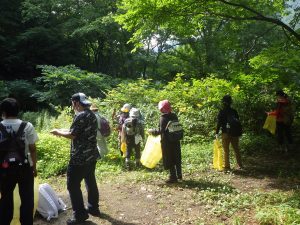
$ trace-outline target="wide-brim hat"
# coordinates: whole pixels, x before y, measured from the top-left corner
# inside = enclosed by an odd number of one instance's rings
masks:
[[[126,104],[125,103],[121,109],[121,111],[126,113],[130,111],[131,107],[131,105],[127,103]]]

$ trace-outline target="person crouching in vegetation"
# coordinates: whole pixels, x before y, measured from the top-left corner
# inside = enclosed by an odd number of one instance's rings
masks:
[[[141,143],[144,139],[144,127],[142,122],[140,119],[140,113],[139,109],[135,108],[131,108],[131,109],[129,113],[129,118],[127,118],[122,126],[121,142],[126,142],[126,146],[125,165],[127,169],[130,169],[130,159],[132,151],[132,149],[135,149],[135,163],[138,168],[140,166],[141,148]]]
[[[178,118],[176,114],[172,112],[171,104],[168,100],[164,100],[159,102],[158,107],[161,113],[159,125],[159,129],[149,129],[148,132],[153,135],[161,135],[161,139],[162,155],[164,168],[169,171],[169,179],[165,182],[170,183],[175,183],[179,180],[182,180],[182,168],[181,147],[180,140],[183,136],[183,131],[181,127],[179,129],[178,135],[174,138],[170,136],[171,134],[170,130],[167,127],[173,122],[179,123]]]
[[[229,95],[225,95],[222,99],[222,103],[223,107],[219,112],[218,114],[217,121],[216,136],[218,136],[219,131],[221,128],[222,136],[222,144],[224,152],[224,169],[226,170],[230,170],[230,163],[229,159],[230,153],[229,147],[231,143],[232,146],[235,154],[237,166],[237,169],[242,169],[242,162],[239,147],[239,137],[242,133],[242,129],[241,125],[239,121],[239,116],[236,110],[231,107],[232,101],[232,97]]]
[[[37,134],[33,126],[30,122],[25,122],[17,118],[19,111],[19,105],[15,98],[6,98],[1,102],[0,109],[3,120],[0,125],[0,132],[1,130],[0,139],[0,191],[1,195],[0,204],[0,225],[9,225],[13,217],[14,206],[13,201],[13,192],[17,183],[19,187],[19,193],[21,201],[21,207],[16,210],[20,210],[20,223],[23,225],[33,225],[34,195],[34,177],[37,176],[36,165],[37,160],[36,151],[36,146],[35,144],[38,139]]]
[[[276,116],[276,124],[277,138],[280,150],[281,151],[287,151],[291,150],[291,146],[293,143],[291,128],[294,118],[294,110],[291,102],[287,94],[282,91],[284,90],[278,90],[276,93],[277,99],[277,103],[275,111],[273,112]]]

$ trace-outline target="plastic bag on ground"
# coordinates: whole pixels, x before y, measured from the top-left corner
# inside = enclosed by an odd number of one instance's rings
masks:
[[[270,131],[270,133],[274,135],[276,130],[276,115],[270,114],[269,114],[266,119],[264,124],[263,128],[269,131]]]
[[[53,218],[57,218],[58,216],[58,212],[66,209],[66,206],[62,199],[58,197],[54,190],[53,190],[49,184],[45,183],[46,184],[41,184],[39,187],[39,199],[37,211],[45,218],[49,221]]]
[[[214,140],[213,149],[213,168],[220,171],[224,170],[224,162],[223,149],[221,144],[218,138]]]
[[[147,139],[147,141],[141,157],[141,164],[148,168],[154,168],[161,159],[162,157],[161,143],[161,139],[160,135],[156,136],[149,135]]]
[[[20,220],[19,222],[20,216],[20,207],[21,201],[20,203],[19,189],[17,184],[16,186],[13,193],[14,197],[14,209],[13,218],[10,224],[11,225],[20,225]],[[34,184],[34,203],[33,218],[34,216],[37,208],[38,202],[38,196],[39,198],[38,189],[38,179],[35,179]]]

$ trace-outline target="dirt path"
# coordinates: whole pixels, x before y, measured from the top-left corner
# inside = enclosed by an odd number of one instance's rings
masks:
[[[289,155],[281,154],[276,152],[262,156],[247,156],[246,170],[238,171],[234,171],[229,173],[219,172],[209,169],[202,171],[194,171],[190,174],[184,170],[184,181],[176,184],[166,185],[163,180],[144,179],[144,175],[149,175],[147,171],[143,170],[139,171],[125,171],[113,176],[112,175],[103,177],[103,181],[99,182],[101,218],[90,217],[88,221],[83,224],[88,225],[108,224],[119,225],[158,225],[162,224],[166,225],[205,224],[232,224],[232,218],[225,213],[211,214],[210,209],[214,203],[210,204],[202,198],[207,194],[222,194],[216,196],[218,201],[223,199],[222,190],[218,192],[218,188],[226,188],[230,191],[223,193],[233,197],[235,196],[229,193],[236,193],[249,194],[251,199],[252,193],[266,193],[276,191],[280,191],[284,192],[299,189],[300,185],[300,180],[297,174],[300,168],[299,162],[300,156],[300,151]],[[65,187],[66,177],[56,177],[48,181],[59,195],[69,207],[69,209],[59,214],[59,218],[53,219],[49,222],[38,216],[35,217],[34,225],[64,225],[72,213],[68,194]],[[259,224],[254,218],[255,213],[252,206],[246,210],[239,210],[234,214],[243,218],[242,224],[252,225]],[[216,189],[216,192],[209,190]]]
[[[205,224],[214,224],[218,222],[222,222],[226,224],[227,218],[212,218],[207,214],[206,205],[198,201],[194,198],[195,192],[201,186],[201,182],[197,183],[194,177],[186,177],[184,181],[177,184],[167,185],[162,181],[156,181],[149,183],[137,182],[125,182],[123,178],[129,176],[127,171],[112,181],[108,181],[105,183],[99,183],[100,197],[100,206],[103,216],[100,218],[90,217],[89,221],[83,224],[112,224],[116,225],[153,224],[197,224],[201,221],[205,221]],[[225,179],[229,179],[229,184],[234,188],[244,192],[256,190],[268,191],[272,189],[272,185],[276,181],[272,178],[264,177],[247,177],[243,172],[235,174],[231,173],[227,174],[210,171],[206,171],[207,175],[215,173],[215,176],[221,176]],[[53,219],[50,223],[36,215],[34,225],[48,225],[46,224],[60,225],[65,224],[67,219],[71,216],[71,208],[60,214],[58,219]],[[69,198],[67,192],[60,186],[54,183],[53,186],[58,192],[61,198],[70,206]],[[248,212],[249,219],[246,224],[257,224],[255,220],[251,217],[251,212]]]

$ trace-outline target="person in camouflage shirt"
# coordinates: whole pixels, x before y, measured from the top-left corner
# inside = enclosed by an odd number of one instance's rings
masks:
[[[99,202],[99,193],[96,181],[95,174],[96,161],[100,156],[97,147],[97,142],[96,138],[97,132],[97,120],[95,114],[88,108],[91,104],[86,98],[85,94],[81,93],[77,93],[72,96],[72,106],[76,115],[69,130],[55,129],[51,131],[52,134],[71,139],[70,159],[67,171],[67,186],[69,193],[73,210],[73,217],[67,220],[67,224],[70,225],[79,224],[87,220],[90,214],[94,216],[100,217]],[[84,180],[88,194],[88,202],[86,209],[84,205],[82,193],[80,187],[81,180]]]

